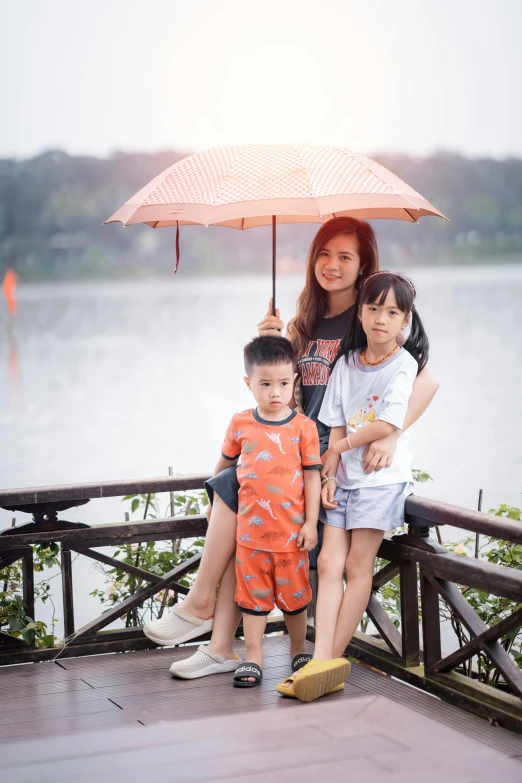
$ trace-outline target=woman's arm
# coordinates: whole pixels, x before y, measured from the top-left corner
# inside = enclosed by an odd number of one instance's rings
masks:
[[[368,444],[363,459],[363,464],[366,474],[391,465],[395,451],[398,439],[402,433],[416,422],[429,406],[439,388],[439,384],[427,365],[415,379],[411,396],[409,402],[407,412],[402,430],[397,430],[385,437]]]
[[[227,468],[232,466],[236,466],[238,461],[239,457],[232,460],[227,459],[221,455],[218,461],[214,470],[213,476],[215,476]]]

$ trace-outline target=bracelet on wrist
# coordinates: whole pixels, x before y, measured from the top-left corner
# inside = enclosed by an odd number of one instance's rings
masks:
[[[335,481],[337,486],[339,485],[337,478],[334,476],[328,476],[322,479],[322,485],[323,487],[326,483],[327,482],[332,480]]]
[[[347,435],[346,439],[350,450],[351,450],[355,449],[350,440],[350,435]]]

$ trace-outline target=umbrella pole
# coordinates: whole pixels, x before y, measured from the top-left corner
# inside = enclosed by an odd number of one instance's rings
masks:
[[[276,316],[276,217],[274,214],[272,217],[272,315]]]

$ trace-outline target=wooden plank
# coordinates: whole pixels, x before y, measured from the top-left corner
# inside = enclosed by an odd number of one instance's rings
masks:
[[[143,588],[123,601],[108,610],[102,615],[82,627],[77,633],[77,638],[89,633],[93,633],[103,628],[129,611],[157,592],[161,587],[165,588],[169,586],[178,579],[189,573],[197,567],[201,560],[201,555],[197,554],[172,569],[163,576],[160,583],[155,583]]]
[[[422,567],[420,570],[420,582],[422,613],[423,653],[424,664],[428,670],[436,661],[440,660],[441,656],[440,614],[439,601],[439,592],[430,580],[427,572]]]
[[[103,482],[92,482],[88,483],[0,490],[0,507],[61,501],[115,497],[133,494],[146,494],[150,493],[202,489],[206,480],[211,477],[207,474],[194,474],[185,476],[171,477],[160,477]]]
[[[428,525],[432,526],[445,524],[474,532],[480,533],[500,539],[512,541],[518,543],[522,543],[522,527],[518,521],[459,507],[438,501],[412,495],[406,501],[406,521],[417,526]]]
[[[393,561],[388,563],[373,576],[372,585],[372,591],[376,591],[393,579],[399,572],[399,561]]]
[[[25,738],[36,735],[48,736],[54,734],[61,735],[65,732],[93,729],[100,729],[105,726],[129,723],[129,721],[137,720],[127,715],[116,706],[112,712],[100,712],[78,715],[74,715],[36,720],[28,720],[17,723],[0,725],[0,739]]]
[[[24,555],[22,565],[23,587],[23,598],[25,605],[26,613],[30,618],[35,619],[35,594],[34,571],[33,549],[29,548],[31,550]],[[34,644],[28,646],[34,646]]]
[[[460,591],[457,586],[445,580],[439,579],[428,574],[428,578],[431,583],[439,592],[469,631],[475,636],[489,630],[487,626],[467,601]],[[483,643],[482,647],[496,667],[500,670],[506,680],[513,689],[516,695],[522,697],[522,672],[498,640],[488,640]],[[439,655],[437,662],[441,660],[442,655]]]
[[[73,585],[72,564],[71,554],[70,550],[62,546],[61,551],[62,585],[64,624],[65,641],[72,637],[75,631],[74,610]]]
[[[0,536],[0,552],[8,553],[22,544],[44,543],[48,541],[52,532],[52,540],[63,544],[78,551],[83,548],[93,548],[151,540],[170,540],[176,538],[196,538],[205,535],[208,524],[205,515],[190,515],[182,517],[172,517],[152,521],[148,520],[135,523],[120,523],[108,525],[99,525],[88,528],[59,530],[42,533],[34,533]]]
[[[366,608],[366,612],[388,646],[393,654],[402,661],[402,636],[389,617],[376,597],[372,593]]]
[[[400,564],[400,592],[401,614],[402,656],[405,666],[417,666],[420,660],[419,619],[417,568],[416,563],[403,560]]]
[[[519,602],[522,594],[522,571],[508,568],[451,553],[441,554],[429,552],[413,546],[384,539],[379,552],[379,556],[389,560],[401,558],[411,562],[415,562],[434,573],[438,576],[456,583],[493,593],[494,595],[503,596]]]
[[[74,551],[76,551],[85,556],[103,563],[112,567],[117,568],[136,577],[152,583],[156,583],[161,582],[162,577],[157,574],[150,573],[145,570],[119,560],[88,548],[82,548]]]
[[[467,643],[453,653],[446,656],[432,667],[435,671],[442,672],[446,672],[451,670],[478,652],[485,642],[492,640],[498,639],[515,629],[520,627],[522,622],[522,607],[496,624],[478,634]]]

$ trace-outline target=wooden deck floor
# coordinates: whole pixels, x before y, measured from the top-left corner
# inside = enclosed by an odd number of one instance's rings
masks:
[[[288,641],[284,636],[266,639],[265,677],[261,687],[249,690],[232,689],[229,674],[188,681],[173,680],[167,670],[172,659],[187,656],[187,648],[90,657],[0,668],[0,778],[12,782],[33,781],[58,783],[66,780],[133,783],[149,775],[151,781],[267,781],[284,774],[285,782],[355,780],[378,781],[438,783],[478,783],[495,779],[508,783],[522,781],[522,737],[489,724],[435,698],[356,663],[343,691],[309,705],[279,696],[273,688],[289,671]],[[237,643],[238,653],[244,653],[243,644]]]

